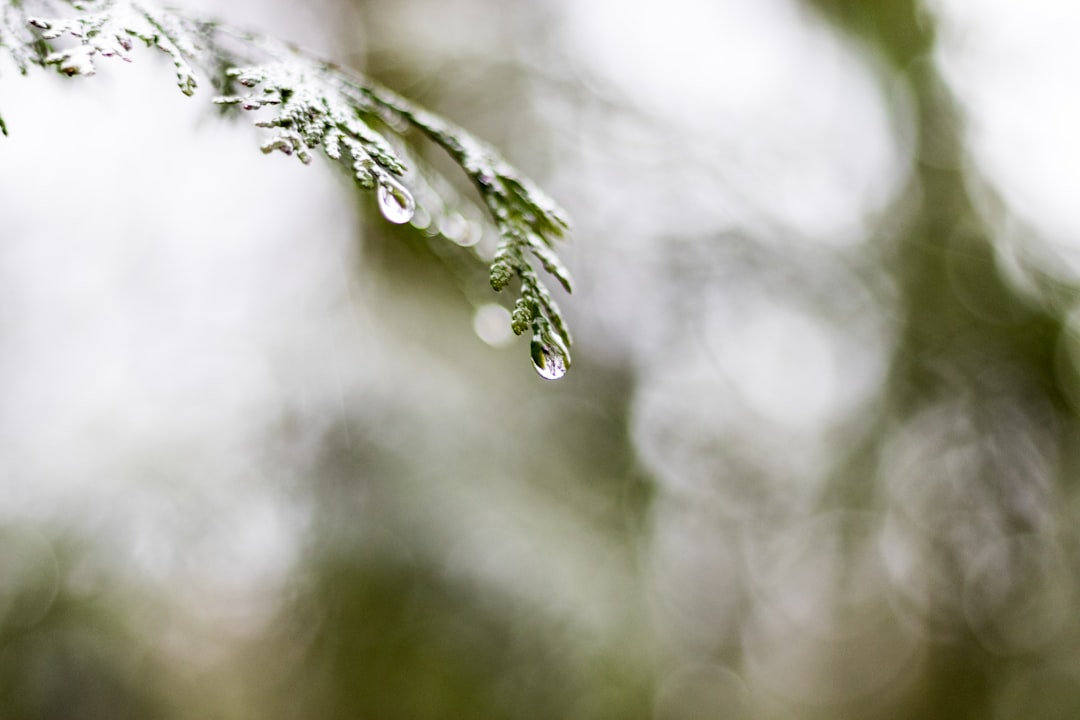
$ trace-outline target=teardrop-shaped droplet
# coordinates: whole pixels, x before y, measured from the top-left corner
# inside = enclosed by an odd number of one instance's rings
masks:
[[[565,376],[568,369],[569,361],[567,354],[556,345],[543,342],[539,336],[534,336],[531,345],[531,355],[534,368],[541,377],[550,380],[558,380]]]
[[[403,224],[409,222],[415,212],[415,202],[411,194],[404,187],[393,181],[384,178],[379,181],[377,192],[378,205],[383,216],[389,221],[396,224]]]

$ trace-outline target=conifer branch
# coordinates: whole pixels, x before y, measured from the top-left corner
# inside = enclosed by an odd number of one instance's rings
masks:
[[[375,189],[381,213],[392,222],[433,228],[465,246],[473,243],[458,196],[451,184],[419,159],[421,155],[410,143],[408,133],[414,129],[450,155],[472,181],[500,236],[491,260],[490,283],[499,292],[517,278],[520,290],[512,311],[512,331],[532,334],[531,355],[538,372],[547,379],[561,377],[569,366],[571,335],[558,307],[532,262],[554,277],[568,293],[572,287],[571,276],[554,249],[569,228],[567,216],[549,197],[507,162],[491,147],[457,126],[354,71],[321,60],[292,45],[233,29],[220,23],[195,20],[146,0],[10,0],[0,5],[0,43],[24,75],[30,67],[53,67],[63,75],[93,75],[98,58],[118,58],[130,62],[136,41],[164,52],[171,59],[181,91],[192,96],[198,87],[197,71],[209,77],[221,93],[213,102],[257,113],[256,125],[270,134],[262,146],[263,153],[283,152],[309,164],[316,152],[347,169],[361,188]],[[403,184],[409,169],[413,191]],[[0,132],[8,129],[0,117]]]

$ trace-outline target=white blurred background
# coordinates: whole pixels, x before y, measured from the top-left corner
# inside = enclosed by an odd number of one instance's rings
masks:
[[[70,79],[0,67],[0,106],[11,135],[0,143],[0,499],[0,718],[245,717],[1066,718],[1078,707],[1075,532],[1076,368],[1076,133],[1079,12],[1068,2],[697,0],[645,2],[314,2],[190,3],[183,8],[282,38],[363,70],[493,142],[571,212],[574,238],[562,250],[578,281],[573,296],[558,296],[576,331],[575,365],[565,380],[546,384],[531,371],[524,341],[505,342],[492,295],[469,253],[382,222],[369,197],[329,166],[261,155],[250,123],[216,117],[207,81],[192,100],[177,92],[167,62],[145,50],[130,64],[103,60],[95,77]]]

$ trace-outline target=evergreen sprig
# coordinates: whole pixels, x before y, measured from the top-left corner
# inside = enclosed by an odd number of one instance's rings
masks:
[[[47,43],[68,36],[79,41],[70,47],[49,52],[42,60],[42,65],[53,65],[66,76],[95,74],[94,60],[95,56],[120,58],[130,63],[134,40],[140,40],[148,47],[155,47],[170,56],[176,69],[179,88],[187,95],[193,95],[197,86],[194,70],[189,63],[198,53],[189,36],[188,22],[175,13],[149,5],[144,6],[131,2],[109,2],[98,0],[69,3],[80,14],[59,18],[27,17],[26,22],[39,31],[39,38]]]
[[[68,76],[93,74],[97,57],[117,57],[129,62],[136,40],[167,54],[174,65],[180,90],[191,96],[198,86],[196,69],[207,75],[222,93],[214,102],[254,112],[257,125],[271,134],[262,146],[263,153],[282,152],[309,164],[315,151],[346,167],[361,187],[376,190],[379,208],[388,221],[433,227],[463,245],[470,244],[461,229],[462,212],[455,209],[459,199],[451,184],[419,159],[421,154],[408,142],[413,129],[447,152],[472,180],[501,237],[491,258],[490,283],[499,292],[518,279],[519,291],[511,316],[515,334],[532,333],[531,356],[538,372],[545,378],[560,378],[570,365],[571,334],[533,260],[568,292],[573,288],[570,274],[555,251],[555,243],[570,228],[566,215],[549,197],[502,158],[498,152],[463,129],[352,70],[320,60],[294,46],[237,30],[219,23],[200,21],[144,0],[8,0],[0,6],[0,46],[9,52],[24,75],[30,66],[51,67]],[[403,183],[408,169],[421,204]],[[2,118],[0,132],[8,134]]]

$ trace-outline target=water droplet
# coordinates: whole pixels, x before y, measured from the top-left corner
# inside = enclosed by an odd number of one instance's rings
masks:
[[[379,208],[384,217],[389,221],[396,224],[403,224],[408,222],[413,216],[415,209],[415,203],[411,194],[403,187],[397,183],[386,178],[380,178],[377,194]]]
[[[558,380],[565,376],[569,366],[569,358],[567,353],[555,343],[545,343],[537,334],[531,342],[531,355],[534,367],[537,372],[542,378],[550,380]]]

